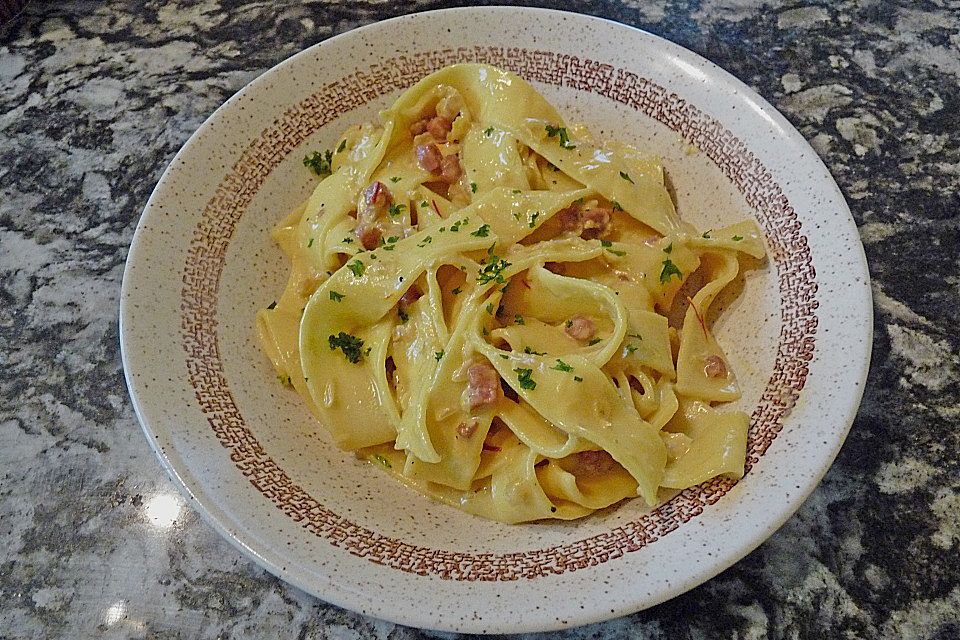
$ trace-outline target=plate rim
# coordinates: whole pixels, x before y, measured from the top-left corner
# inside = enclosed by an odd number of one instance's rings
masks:
[[[145,222],[162,194],[162,188],[174,166],[190,153],[200,136],[223,112],[282,68],[302,56],[308,56],[336,40],[356,37],[358,31],[384,28],[392,23],[442,14],[499,13],[521,12],[599,21],[615,29],[628,29],[706,65],[725,82],[761,106],[794,141],[810,149],[811,159],[829,180],[827,185],[842,208],[844,225],[858,237],[856,226],[842,192],[819,155],[781,113],[751,88],[718,65],[683,46],[641,29],[605,18],[584,14],[540,8],[498,6],[494,7],[465,7],[416,12],[365,25],[319,42],[284,59],[246,84],[215,110],[187,140],[164,171],[146,204],[136,227],[124,269],[119,308],[119,337],[124,376],[133,407],[149,444],[178,489],[210,525],[246,556],[271,573],[296,587],[338,606],[412,626],[450,631],[468,631],[484,633],[555,630],[595,622],[637,611],[637,606],[622,605],[613,612],[608,608],[597,609],[594,615],[585,614],[571,622],[551,624],[545,619],[505,622],[480,619],[482,626],[469,624],[432,626],[416,615],[397,615],[397,611],[368,613],[363,607],[357,608],[357,600],[376,604],[370,596],[328,576],[323,576],[322,594],[316,585],[301,581],[296,574],[267,557],[266,553],[245,542],[227,525],[238,520],[216,506],[193,474],[183,474],[176,468],[177,453],[161,449],[158,425],[148,425],[131,368],[136,366],[125,342],[131,318],[130,299],[131,265],[141,257]],[[705,582],[731,566],[755,549],[792,516],[818,485],[831,466],[851,428],[862,399],[872,353],[873,313],[872,294],[869,287],[869,271],[862,242],[854,243],[859,250],[857,261],[867,281],[863,313],[864,341],[856,389],[844,407],[845,428],[838,430],[818,474],[808,480],[802,490],[784,499],[784,507],[751,536],[735,545],[735,551],[725,553],[722,560],[709,564],[698,565],[698,569],[644,601],[642,608],[656,605]],[[347,591],[354,597],[339,597]]]

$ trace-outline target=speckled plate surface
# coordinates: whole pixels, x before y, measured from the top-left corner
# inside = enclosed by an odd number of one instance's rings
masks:
[[[476,632],[548,630],[596,621],[649,607],[704,582],[756,547],[791,515],[820,480],[842,444],[859,404],[869,363],[872,313],[867,267],[854,223],[834,181],[811,148],[778,112],[738,80],[691,52],[644,32],[587,16],[520,8],[469,8],[411,15],[349,32],[293,56],[247,86],[211,116],[171,162],[146,207],[129,253],[121,297],[121,343],[128,386],[145,433],[163,465],[210,523],[243,552],[275,574],[323,599],[369,615],[419,627]],[[300,163],[306,152],[331,145],[345,125],[374,120],[376,112],[426,73],[457,61],[483,61],[511,69],[534,83],[572,121],[584,121],[602,136],[623,138],[664,157],[681,215],[703,229],[753,216],[765,232],[770,260],[747,271],[715,328],[746,391],[739,405],[752,414],[747,475],[739,483],[717,480],[685,491],[653,511],[634,500],[575,523],[508,526],[481,520],[421,497],[337,449],[294,394],[281,388],[254,335],[254,311],[279,295],[286,278],[286,262],[270,240],[269,229],[308,195],[315,181]]]

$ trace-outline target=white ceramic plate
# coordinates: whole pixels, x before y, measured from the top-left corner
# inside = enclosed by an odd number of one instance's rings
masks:
[[[872,309],[865,257],[847,207],[832,178],[811,148],[776,110],[731,75],[677,45],[622,25],[581,15],[521,8],[472,8],[416,14],[357,29],[308,49],[273,68],[232,97],[206,121],[170,164],[145,209],[129,253],[121,298],[121,342],[127,381],[140,422],[163,465],[216,530],[266,569],[322,599],[370,615],[418,627],[475,632],[548,630],[606,619],[649,607],[704,582],[755,548],[794,512],[824,474],[845,438],[861,397],[870,356]],[[746,391],[740,405],[752,414],[747,476],[737,484],[718,480],[687,490],[652,512],[635,500],[578,522],[511,526],[487,522],[423,498],[336,448],[293,393],[280,387],[254,336],[254,311],[277,297],[287,276],[286,265],[268,230],[308,195],[315,181],[300,163],[306,152],[331,146],[344,126],[371,120],[405,88],[432,70],[460,61],[483,61],[511,69],[531,81],[573,121],[584,121],[602,136],[624,138],[663,156],[682,216],[705,229],[753,215],[764,230],[771,259],[742,278],[742,294],[728,305],[716,328]]]

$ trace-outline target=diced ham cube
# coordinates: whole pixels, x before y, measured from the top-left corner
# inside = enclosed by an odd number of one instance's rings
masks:
[[[459,180],[462,172],[458,155],[452,154],[443,158],[441,165],[441,176],[444,181],[451,184]]]
[[[723,378],[727,377],[728,369],[723,359],[716,355],[712,355],[705,358],[704,374],[709,378]]]
[[[416,152],[419,165],[425,170],[435,174],[440,172],[441,164],[444,159],[441,154],[439,149],[436,144],[424,144],[416,147]]]
[[[592,319],[581,315],[577,315],[568,320],[565,327],[565,333],[572,338],[579,341],[590,341],[596,334],[596,326]]]
[[[458,435],[468,439],[474,435],[478,427],[478,421],[474,419],[459,423],[457,430]]]
[[[409,131],[412,137],[415,137],[427,131],[428,118],[423,118],[412,123],[409,128]]]
[[[438,141],[445,141],[452,128],[452,121],[442,116],[435,116],[429,120],[426,126],[426,130]]]
[[[577,470],[592,475],[597,475],[607,473],[616,468],[616,463],[607,451],[582,451],[577,454]]]
[[[373,250],[378,246],[382,236],[382,231],[379,225],[363,223],[357,226],[354,233],[357,238],[365,250]]]
[[[492,365],[486,362],[470,365],[467,372],[468,380],[467,392],[471,410],[494,403],[497,399],[497,391],[500,387],[498,374]]]
[[[579,205],[575,203],[561,210],[557,214],[557,218],[563,231],[570,231],[575,232],[579,235],[581,228],[581,214]]]
[[[381,181],[374,181],[365,189],[364,194],[365,202],[369,205],[373,206],[379,209],[388,206],[393,199],[387,187]]]
[[[581,217],[583,228],[582,237],[586,239],[594,239],[603,237],[607,235],[610,229],[612,216],[612,209],[600,207],[583,210]]]

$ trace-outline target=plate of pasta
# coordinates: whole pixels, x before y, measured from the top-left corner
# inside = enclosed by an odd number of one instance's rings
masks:
[[[830,466],[856,413],[869,363],[872,316],[868,273],[855,227],[838,188],[814,152],[779,113],[739,81],[693,53],[644,32],[587,16],[544,10],[500,7],[447,10],[406,16],[349,32],[299,53],[252,82],[214,113],[173,160],[148,203],[131,246],[121,297],[121,343],[128,386],[142,427],[165,468],[216,530],[269,571],[325,600],[361,613],[419,627],[485,633],[558,629],[637,611],[699,585],[756,547],[794,512]]]

